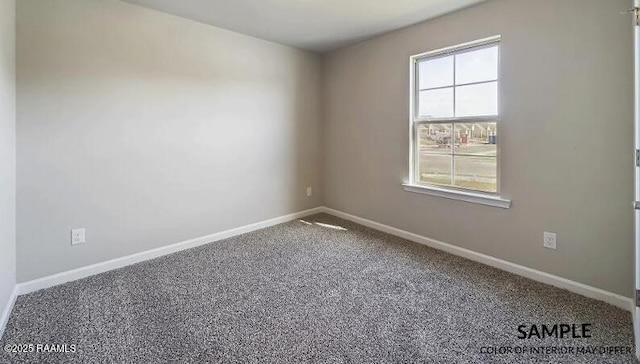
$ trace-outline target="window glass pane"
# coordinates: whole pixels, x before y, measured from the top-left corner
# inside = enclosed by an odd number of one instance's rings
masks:
[[[452,181],[451,169],[452,155],[444,155],[420,153],[419,170],[418,178],[420,182],[435,184],[451,185]]]
[[[479,157],[455,156],[454,166],[455,170],[454,186],[459,187],[489,192],[497,192],[497,157]]]
[[[447,56],[447,57],[431,59],[419,61],[418,65],[419,81],[419,89],[423,89],[447,86],[453,86],[454,73],[453,70],[454,65],[453,56]]]
[[[497,100],[498,96],[497,91],[497,81],[483,84],[456,87],[455,105],[456,109],[455,112],[456,117],[478,116],[497,115],[498,113],[498,104]]]
[[[498,77],[498,45],[492,47],[461,53],[456,55],[455,64],[455,82],[458,84],[496,80]]]
[[[453,117],[453,87],[449,88],[425,91],[420,91],[419,98],[419,117],[430,117],[434,118],[445,117]]]
[[[479,156],[497,156],[497,122],[479,122],[477,123],[455,123],[455,154],[467,154]]]
[[[452,152],[451,148],[452,134],[452,124],[421,124],[418,129],[419,139],[419,149],[420,153],[424,153],[451,154]]]

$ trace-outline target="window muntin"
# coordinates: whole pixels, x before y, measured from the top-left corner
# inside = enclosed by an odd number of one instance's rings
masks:
[[[413,133],[413,160],[412,183],[497,194],[499,182],[498,173],[498,87],[499,37],[488,40],[414,57],[415,64],[414,75],[415,95],[412,121]]]

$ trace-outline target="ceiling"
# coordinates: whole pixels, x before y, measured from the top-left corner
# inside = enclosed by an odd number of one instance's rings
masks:
[[[179,0],[123,0],[125,1],[233,31],[291,46],[319,53],[323,53],[361,41],[370,37],[436,17],[487,0]]]

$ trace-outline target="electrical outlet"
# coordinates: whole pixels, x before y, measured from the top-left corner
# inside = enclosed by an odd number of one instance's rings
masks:
[[[85,243],[86,239],[85,238],[85,229],[83,228],[78,228],[80,229],[75,229],[71,230],[71,243],[72,245],[76,245]]]
[[[307,187],[306,192],[307,197],[311,197],[312,195],[312,187]]]
[[[546,232],[544,232],[543,237],[543,246],[546,248],[556,250],[557,248],[557,238],[556,233]]]

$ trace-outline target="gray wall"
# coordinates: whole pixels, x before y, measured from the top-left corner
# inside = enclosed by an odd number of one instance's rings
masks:
[[[620,16],[619,12],[630,7],[629,0],[547,0],[541,1],[495,0],[376,38],[325,56],[325,204],[329,207],[620,294],[630,297],[633,287],[633,225],[631,204],[633,197],[633,99],[632,26],[628,18]],[[406,192],[401,185],[409,174],[409,56],[416,54],[497,34],[502,34],[501,65],[501,166],[503,195],[513,200],[513,208],[506,210]],[[544,230],[558,233],[558,251],[545,250],[541,244]]]
[[[16,126],[15,107],[16,103],[15,42],[15,0],[0,0],[0,315],[4,310],[15,285],[16,259],[16,237],[15,226],[16,218],[15,213],[16,189],[15,138]]]
[[[17,198],[18,282],[25,281],[318,206],[319,204],[321,151],[319,105],[321,58],[312,54],[114,0],[21,0],[18,4],[18,100],[17,151],[19,188]],[[86,227],[87,244],[71,247],[70,228]],[[306,198],[306,186],[312,186],[316,192],[312,198]]]
[[[18,202],[17,206],[18,278],[20,282],[325,204],[343,211],[627,296],[633,288],[632,153],[632,27],[618,12],[629,7],[628,0],[495,0],[329,54],[322,59],[304,52],[113,0],[21,0],[18,5]],[[502,34],[501,102],[501,164],[503,196],[513,199],[513,208],[506,210],[405,192],[400,184],[408,177],[409,55],[489,36]],[[69,229],[86,227],[88,244],[71,247]],[[542,231],[558,232],[558,251],[542,248]],[[314,186],[314,197],[306,198],[305,187]],[[12,178],[4,189],[10,201]]]

